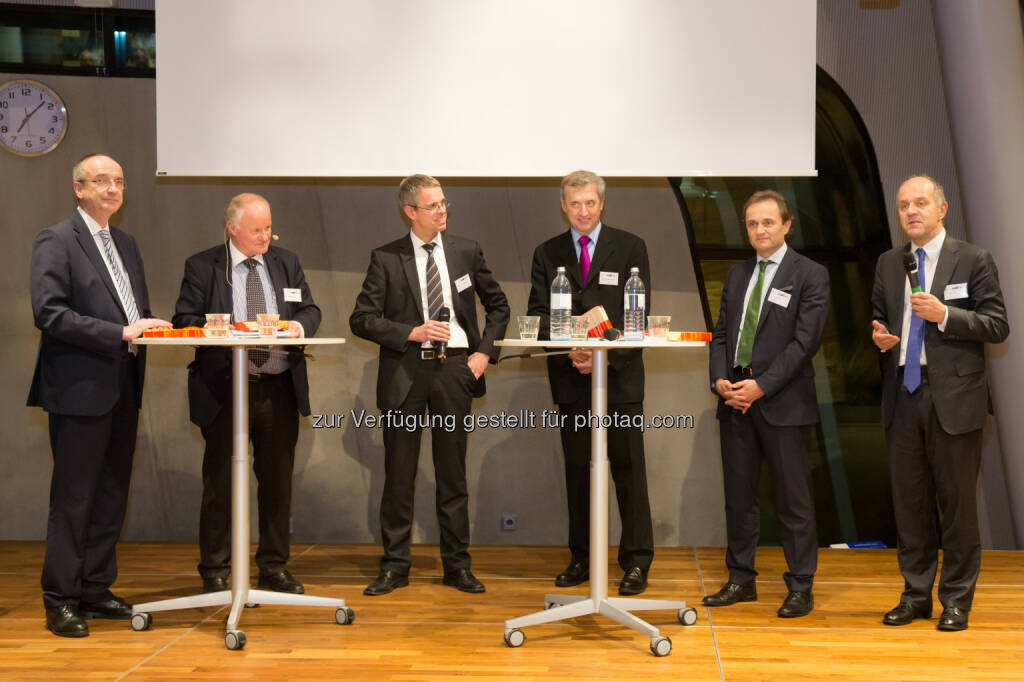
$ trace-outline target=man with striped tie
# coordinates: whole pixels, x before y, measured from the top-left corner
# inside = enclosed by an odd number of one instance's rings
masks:
[[[467,435],[463,425],[473,398],[485,394],[484,373],[488,362],[496,362],[499,352],[493,342],[503,338],[510,314],[508,301],[489,269],[477,242],[446,233],[449,204],[439,182],[428,175],[412,175],[401,181],[398,203],[411,228],[408,235],[372,251],[369,268],[349,323],[353,333],[380,345],[377,403],[384,419],[385,481],[380,510],[384,554],[377,579],[363,591],[369,596],[382,595],[408,584],[414,488],[425,409],[429,412],[437,494],[436,501],[444,584],[469,593],[481,593],[486,588],[470,571],[466,449]],[[478,326],[475,299],[479,299],[487,314],[482,335]],[[448,312],[450,323],[441,321]]]
[[[109,591],[117,576],[115,547],[125,516],[144,377],[145,349],[130,343],[147,328],[171,326],[167,321],[151,318],[142,260],[133,237],[108,223],[123,203],[125,183],[121,166],[108,156],[95,154],[84,157],[73,167],[73,187],[79,206],[68,218],[42,231],[33,245],[30,288],[35,323],[41,332],[38,357],[27,404],[47,410],[53,462],[45,555],[41,580],[47,628],[61,637],[85,637],[90,633],[85,618],[129,619],[132,607]]]

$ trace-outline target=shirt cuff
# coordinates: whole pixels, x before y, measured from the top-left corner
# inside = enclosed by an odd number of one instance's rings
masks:
[[[938,325],[938,329],[940,332],[944,332],[948,321],[949,315],[949,307],[945,305],[945,314],[943,319]]]

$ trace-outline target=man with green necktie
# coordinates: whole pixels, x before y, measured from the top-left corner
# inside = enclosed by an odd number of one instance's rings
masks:
[[[783,195],[766,189],[752,195],[744,207],[745,226],[756,256],[729,269],[723,287],[720,311],[710,347],[710,377],[712,390],[719,396],[718,408],[726,508],[728,581],[719,592],[703,598],[706,606],[724,606],[757,599],[754,564],[760,521],[758,490],[762,460],[766,460],[773,480],[777,518],[788,570],[783,576],[789,592],[777,614],[785,619],[807,615],[813,608],[812,584],[817,561],[817,536],[809,466],[806,457],[807,430],[819,420],[812,359],[821,344],[829,303],[829,277],[825,268],[789,248],[785,241],[793,220]]]

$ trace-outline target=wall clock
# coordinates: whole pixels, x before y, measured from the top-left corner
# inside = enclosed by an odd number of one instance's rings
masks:
[[[26,79],[19,79],[0,84],[0,147],[16,155],[27,157],[41,156],[55,149],[63,139],[67,131],[68,121],[66,108],[60,96],[50,87],[40,82]]]

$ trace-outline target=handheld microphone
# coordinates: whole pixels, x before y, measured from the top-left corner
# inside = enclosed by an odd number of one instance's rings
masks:
[[[918,264],[916,259],[913,254],[908,252],[903,255],[903,264],[907,274],[911,287],[912,293],[920,293],[922,290],[918,274]]]
[[[448,343],[447,341],[436,342],[437,358],[442,363],[446,360]],[[446,324],[450,324],[450,309],[446,306],[442,306],[438,312],[437,320]]]
[[[620,330],[613,328],[604,329],[603,336],[607,341],[614,341],[618,339],[623,334]]]

